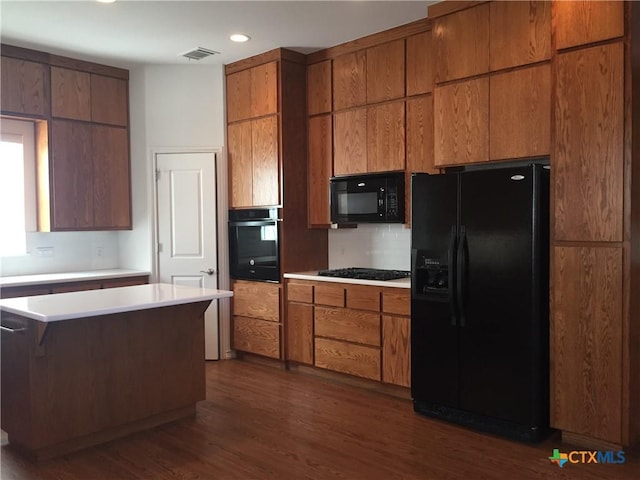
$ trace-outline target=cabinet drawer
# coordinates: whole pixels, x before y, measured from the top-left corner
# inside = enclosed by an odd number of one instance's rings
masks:
[[[280,306],[279,295],[280,289],[278,284],[272,284],[261,282],[234,282],[233,287],[234,294],[233,301],[233,315],[238,316],[249,317],[276,322],[280,322],[279,307]]]
[[[233,348],[238,350],[257,354],[278,359],[280,358],[280,339],[279,324],[272,322],[253,318],[233,316]]]
[[[371,345],[380,346],[380,316],[377,314],[354,310],[338,308],[315,307],[315,335]]]
[[[315,286],[315,304],[343,307],[345,306],[345,287],[339,284],[319,284]]]
[[[347,288],[346,301],[346,307],[351,308],[375,311],[380,311],[380,293],[381,289],[376,287],[366,286],[351,285]]]
[[[410,289],[395,289],[393,290],[383,290],[382,295],[382,312],[400,315],[410,315],[410,309],[411,305],[410,298]]]
[[[305,303],[313,303],[313,285],[289,282],[287,285],[287,300],[290,301]]]
[[[380,381],[380,350],[374,347],[361,346],[334,340],[316,338],[315,343],[315,366],[318,367],[340,372]]]

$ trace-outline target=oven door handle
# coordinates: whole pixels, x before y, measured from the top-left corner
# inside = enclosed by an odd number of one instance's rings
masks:
[[[237,221],[229,222],[229,226],[235,227],[236,226],[262,226],[275,225],[283,220],[279,219],[270,219],[268,220],[261,220],[241,221]]]

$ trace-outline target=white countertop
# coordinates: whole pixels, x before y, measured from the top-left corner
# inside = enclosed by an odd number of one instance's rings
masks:
[[[191,303],[229,297],[233,295],[232,291],[198,288],[166,284],[147,284],[142,285],[56,294],[6,299],[0,300],[0,311],[8,312],[43,322],[51,322],[140,310]]]
[[[370,280],[346,278],[319,276],[317,271],[310,271],[308,272],[285,273],[284,278],[318,281],[353,284],[377,286],[403,288],[411,289],[411,281],[410,277],[393,280],[379,281],[381,280]]]
[[[50,284],[80,281],[98,280],[114,278],[120,278],[150,275],[150,272],[144,271],[125,269],[107,269],[103,270],[87,271],[28,275],[0,277],[0,288],[37,285],[42,284]]]

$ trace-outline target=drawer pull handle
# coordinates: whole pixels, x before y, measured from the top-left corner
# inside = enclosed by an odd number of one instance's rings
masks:
[[[26,328],[12,328],[0,325],[0,330],[13,334],[22,332],[26,331]]]

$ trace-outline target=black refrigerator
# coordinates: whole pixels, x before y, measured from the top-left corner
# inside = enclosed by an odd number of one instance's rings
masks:
[[[538,441],[547,434],[549,411],[548,375],[549,247],[549,171],[542,163],[523,166],[432,175],[414,174],[412,178],[412,211],[411,392],[416,412],[524,441]]]

